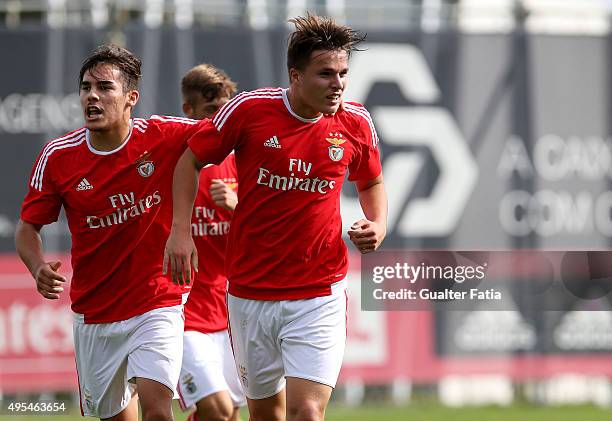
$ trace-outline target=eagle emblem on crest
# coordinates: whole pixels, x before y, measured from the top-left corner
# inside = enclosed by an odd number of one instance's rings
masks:
[[[332,161],[339,161],[343,158],[344,148],[339,146],[346,142],[341,133],[329,133],[329,137],[325,140],[332,144],[328,148],[329,156]]]

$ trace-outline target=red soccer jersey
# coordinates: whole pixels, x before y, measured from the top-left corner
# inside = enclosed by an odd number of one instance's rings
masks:
[[[21,219],[29,223],[43,225],[56,221],[63,205],[72,237],[72,260],[73,274],[70,290],[73,311],[84,314],[85,323],[102,323],[125,320],[153,309],[181,304],[182,296],[189,288],[175,285],[168,276],[162,276],[162,263],[165,243],[170,230],[172,215],[172,175],[176,163],[186,147],[186,139],[197,130],[198,121],[180,118],[154,116],[151,120],[133,119],[131,133],[127,141],[114,151],[106,152],[95,151],[90,144],[87,130],[82,128],[46,144],[33,169],[29,189],[22,206]]]
[[[198,251],[199,261],[199,271],[185,307],[185,330],[192,330],[209,333],[227,329],[227,317],[226,294],[227,278],[225,268],[225,254],[227,242],[227,237],[233,212],[215,205],[210,194],[210,187],[212,179],[219,179],[234,189],[238,186],[234,155],[230,154],[221,165],[214,165],[201,170],[199,181],[199,189],[194,205],[191,223],[191,232]]]
[[[347,168],[350,180],[371,180],[381,173],[377,136],[369,114],[361,105],[346,103],[344,111],[310,120],[301,118],[291,110],[285,89],[277,88],[241,93],[221,108],[211,123],[205,124],[189,142],[189,146],[200,161],[208,163],[219,163],[234,149],[240,185],[238,201],[229,235],[226,259],[230,293],[241,298],[271,300],[312,298],[331,294],[330,285],[346,276],[348,260],[346,246],[341,237],[340,194]]]

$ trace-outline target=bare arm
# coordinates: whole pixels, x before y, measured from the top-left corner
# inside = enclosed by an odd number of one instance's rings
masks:
[[[191,283],[191,266],[196,272],[198,268],[197,251],[191,235],[191,216],[198,186],[198,171],[201,166],[190,149],[186,149],[175,167],[173,179],[173,218],[171,232],[167,241],[164,254],[163,269],[165,275],[168,271],[168,266],[170,266],[172,279],[176,284]]]
[[[61,261],[45,261],[43,254],[43,249],[42,240],[40,234],[41,226],[22,221],[19,221],[15,235],[15,243],[18,254],[32,275],[36,282],[38,292],[44,297],[48,299],[59,299],[59,295],[63,290],[62,284],[66,282],[66,278],[56,271],[61,267]]]
[[[349,238],[361,253],[363,254],[375,251],[381,244],[386,234],[387,218],[387,199],[382,174],[374,179],[366,181],[360,181],[356,182],[357,189],[361,207],[366,218],[355,222],[348,231]]]

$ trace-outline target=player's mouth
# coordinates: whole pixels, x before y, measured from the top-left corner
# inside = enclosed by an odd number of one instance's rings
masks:
[[[326,96],[327,101],[333,105],[334,105],[340,102],[341,98],[341,94],[340,93],[336,93],[331,95]]]
[[[93,105],[88,105],[85,111],[88,120],[94,120],[100,118],[102,115],[103,111],[100,107]]]

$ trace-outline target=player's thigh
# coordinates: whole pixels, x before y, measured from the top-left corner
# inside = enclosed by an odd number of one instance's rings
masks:
[[[339,289],[329,296],[303,300],[285,302],[285,311],[289,316],[281,331],[281,345],[283,361],[286,376],[312,381],[331,387],[335,387],[342,363],[346,340],[346,307],[347,299],[344,289]]]
[[[199,401],[208,396],[221,391],[229,389],[224,379],[222,350],[218,342],[216,333],[205,333],[194,331],[185,331],[183,338],[184,345],[180,377],[178,388],[181,409],[186,410],[192,407]]]
[[[279,314],[278,302],[241,299],[228,294],[228,302],[230,333],[236,368],[246,396],[252,399],[259,400],[275,396],[285,387],[284,370],[280,353],[280,344],[278,338]]]
[[[178,383],[183,351],[183,332],[184,324],[182,306],[174,306],[152,310],[138,317],[133,328],[132,334],[130,338],[127,374],[129,379],[145,379],[152,380],[166,387],[170,392],[170,400]],[[142,404],[146,397],[141,390],[138,390]]]
[[[129,404],[135,392],[135,386],[128,383],[127,368],[129,350],[128,339],[130,332],[122,322],[118,322],[98,324],[84,324],[82,315],[75,314],[73,329],[76,365],[79,382],[79,390],[80,404],[83,415],[105,419],[113,417],[121,413]]]

